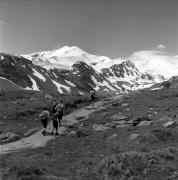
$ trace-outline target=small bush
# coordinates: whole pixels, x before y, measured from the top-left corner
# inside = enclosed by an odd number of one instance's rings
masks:
[[[169,175],[177,169],[176,162],[178,159],[178,149],[174,148],[175,149],[169,148],[168,149],[153,151],[144,153],[142,152],[130,152],[122,153],[115,155],[113,155],[103,159],[98,165],[92,168],[89,166],[83,167],[83,172],[82,177],[85,177],[85,180],[90,180],[89,175],[89,174],[93,174],[94,179],[105,180],[114,180],[118,179],[127,180],[142,180],[147,179],[152,180],[158,178],[156,179],[161,179],[166,176],[164,175]]]

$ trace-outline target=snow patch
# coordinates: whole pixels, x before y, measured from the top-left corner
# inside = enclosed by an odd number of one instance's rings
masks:
[[[71,86],[75,87],[75,83],[74,85],[71,81],[65,80],[67,84],[69,84]]]
[[[40,91],[39,90],[39,89],[36,82],[32,77],[28,75],[28,76],[32,82],[32,90]]]
[[[33,68],[32,71],[33,69],[33,74],[40,79],[45,82],[46,80],[43,75],[42,75],[37,71]]]
[[[96,86],[106,86],[109,90],[116,91],[118,91],[112,87],[109,83],[105,81],[101,82],[98,82],[94,76],[91,77],[93,81],[96,85]],[[99,89],[97,87],[95,88]]]
[[[82,93],[80,90],[79,93],[80,95],[84,95],[83,94],[85,93]]]
[[[57,79],[58,77],[53,71],[52,73]]]
[[[153,90],[159,90],[163,88],[164,87],[158,87],[156,88],[152,88],[151,90],[155,91]]]
[[[59,83],[54,80],[51,81],[54,83],[58,90],[58,92],[63,93],[62,89],[60,88],[64,88],[68,93],[70,91],[70,87],[63,85]]]

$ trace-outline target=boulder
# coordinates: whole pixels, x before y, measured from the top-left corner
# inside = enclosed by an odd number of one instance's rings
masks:
[[[166,128],[176,127],[177,125],[178,124],[174,121],[169,121],[165,123],[162,125]]]
[[[78,130],[77,128],[76,135],[79,137],[84,137],[89,135],[90,134],[88,130],[84,128],[79,128]]]
[[[156,115],[159,113],[155,111],[153,114]]]
[[[81,116],[77,115],[73,117],[77,120],[81,120],[87,118],[85,116]]]
[[[67,129],[66,128],[62,126],[63,127],[59,127],[59,133],[60,135],[64,135],[65,134]]]
[[[73,137],[77,136],[77,135],[76,131],[70,131],[68,134],[68,136],[72,136]]]
[[[13,132],[7,131],[9,132],[6,132],[0,135],[0,142],[5,143],[14,141],[20,139],[20,136],[13,133]]]
[[[109,140],[113,139],[117,137],[117,134],[115,134],[111,135],[111,136],[106,139]]]
[[[129,137],[130,140],[135,140],[136,139],[141,135],[139,134],[131,134]]]
[[[112,103],[112,106],[116,107],[114,106],[120,106],[120,102],[116,102]]]
[[[87,110],[92,110],[94,108],[90,106],[85,108]]]
[[[123,116],[116,114],[117,115],[113,115],[112,118],[114,121],[119,121],[123,120],[127,121],[129,118],[125,116]]]
[[[32,128],[28,130],[24,135],[26,137],[31,135],[40,129],[38,128]]]
[[[93,124],[93,128],[92,126],[93,130],[98,131],[104,131],[108,129],[112,129],[111,128],[102,124]]]
[[[153,124],[153,122],[151,121],[142,121],[137,125],[140,126],[149,126]]]
[[[129,104],[127,103],[125,103],[120,106],[125,107],[129,106]]]
[[[136,125],[140,124],[141,121],[151,121],[151,119],[147,117],[141,117],[133,119],[133,126],[138,126]]]
[[[115,128],[116,127],[114,123],[107,123],[103,125],[110,128]]]
[[[115,126],[117,127],[115,128],[125,128],[131,126],[128,124],[120,124]]]

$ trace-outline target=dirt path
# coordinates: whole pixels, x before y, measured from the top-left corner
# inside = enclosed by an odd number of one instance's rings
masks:
[[[40,147],[45,146],[48,141],[53,139],[56,137],[54,136],[43,136],[41,132],[42,132],[40,129],[39,131],[35,133],[28,137],[22,139],[18,141],[6,144],[0,146],[0,155],[8,153],[22,149],[27,148],[36,148]],[[79,109],[65,116],[62,124],[65,126],[66,126],[74,124],[79,122],[75,119],[78,117],[83,117],[85,118],[81,120],[87,119],[90,114],[98,110],[100,110],[105,107],[104,106],[103,101],[99,101],[95,103],[95,106],[96,108],[86,107]],[[52,128],[52,123],[51,121],[48,125],[47,131],[51,132]],[[117,96],[109,99],[112,101],[112,100],[121,99],[121,96]],[[59,134],[61,133],[62,129],[61,127],[59,130]]]

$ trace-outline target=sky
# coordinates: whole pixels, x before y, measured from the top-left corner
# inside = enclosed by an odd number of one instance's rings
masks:
[[[139,51],[158,50],[165,51],[174,56],[178,54],[178,0],[0,0],[0,52],[4,52],[14,54],[28,54],[34,52],[59,48],[66,45],[71,46],[77,46],[92,54],[103,55],[113,58],[130,56]]]

